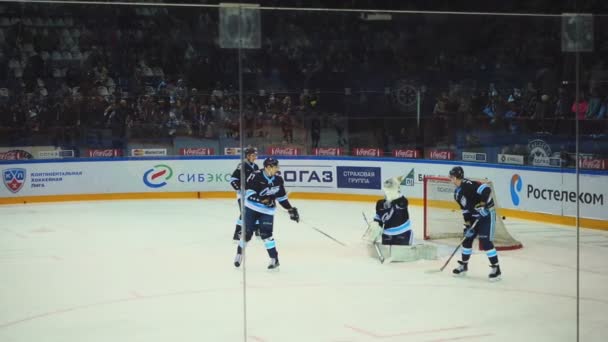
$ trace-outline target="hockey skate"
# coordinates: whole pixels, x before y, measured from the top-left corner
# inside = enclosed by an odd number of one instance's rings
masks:
[[[453,269],[453,274],[456,275],[465,275],[468,270],[468,262],[458,261],[459,265],[457,268]]]
[[[490,281],[500,280],[501,276],[501,273],[500,266],[497,264],[493,265],[489,265],[492,269],[489,275],[488,276]]]
[[[237,253],[234,260],[234,266],[236,267],[240,267],[242,260],[242,254]]]
[[[279,267],[280,265],[278,258],[270,258],[270,263],[269,261],[268,269],[275,269]]]

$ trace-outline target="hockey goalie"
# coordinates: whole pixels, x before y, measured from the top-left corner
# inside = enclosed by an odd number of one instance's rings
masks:
[[[413,244],[414,236],[408,210],[408,199],[402,194],[400,189],[404,176],[399,176],[387,179],[383,182],[382,189],[385,195],[384,199],[377,200],[375,214],[372,222],[367,222],[368,226],[367,230],[363,237],[368,244],[370,254],[376,255],[383,263],[385,259],[392,262],[411,261],[422,259],[437,259],[436,247],[428,244]]]

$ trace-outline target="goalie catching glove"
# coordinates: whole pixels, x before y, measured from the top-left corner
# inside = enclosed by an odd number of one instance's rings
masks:
[[[291,207],[293,208],[288,209],[288,212],[290,216],[290,219],[299,223],[299,219],[300,219],[298,211],[296,207]]]

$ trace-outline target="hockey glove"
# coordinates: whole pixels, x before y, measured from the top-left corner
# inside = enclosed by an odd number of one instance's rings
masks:
[[[263,197],[261,200],[261,204],[262,203],[266,205],[269,205],[271,202],[271,198],[269,197],[265,197],[267,196]]]
[[[290,219],[299,223],[299,219],[300,219],[298,211],[296,207],[291,207],[293,208],[288,209],[288,212],[290,216]]]
[[[466,224],[463,225],[463,234],[464,238],[472,238],[475,234],[475,229],[470,226],[472,225],[464,223]]]
[[[254,195],[250,195],[247,199],[251,201],[256,202],[263,204],[267,206],[272,206],[273,204],[274,197],[272,196],[260,196],[256,194],[252,194]]]
[[[485,217],[489,215],[489,211],[484,202],[481,202],[475,206],[475,210],[478,212],[481,217]]]

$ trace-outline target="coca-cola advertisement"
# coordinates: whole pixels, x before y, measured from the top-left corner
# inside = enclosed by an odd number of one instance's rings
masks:
[[[421,154],[420,150],[416,149],[397,149],[393,150],[393,157],[400,158],[420,158]]]
[[[313,148],[313,154],[317,156],[339,156],[343,155],[344,151],[343,148],[329,147],[321,147],[319,148]]]
[[[0,160],[14,160],[31,159],[33,158],[32,154],[26,151],[22,150],[11,150],[4,152],[0,152]]]
[[[87,157],[98,158],[104,158],[119,157],[123,155],[122,150],[118,149],[91,149],[87,150]]]
[[[583,169],[604,170],[606,170],[608,165],[608,160],[604,159],[582,158],[580,159],[579,160],[579,167]]]
[[[267,148],[267,153],[270,155],[275,155],[294,156],[301,155],[301,152],[299,148],[295,147],[272,147],[272,146]]]
[[[199,156],[214,155],[215,153],[214,149],[213,148],[201,147],[196,147],[194,148],[180,148],[179,151],[179,155],[188,156]]]
[[[382,155],[382,151],[378,148],[354,148],[353,151],[352,155],[355,156],[380,157]]]
[[[453,160],[454,158],[454,152],[449,150],[431,150],[429,153],[429,159],[444,160]]]

